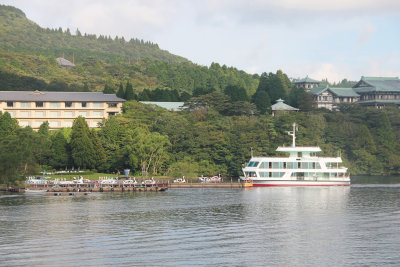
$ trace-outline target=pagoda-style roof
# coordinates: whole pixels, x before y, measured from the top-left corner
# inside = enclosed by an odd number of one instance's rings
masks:
[[[300,110],[284,103],[284,100],[280,99],[279,99],[276,101],[277,103],[271,106],[272,111],[297,111]]]
[[[316,83],[318,84],[322,82],[320,81],[319,81],[312,79],[307,76],[304,78],[293,82],[294,84],[309,83]]]
[[[327,86],[323,87],[315,87],[311,89],[311,93],[315,95],[318,95],[328,90],[333,94],[339,97],[359,97],[360,95],[352,88],[346,88],[332,87]]]
[[[398,77],[366,77],[362,76],[360,81],[355,85],[354,84],[353,88],[357,93],[380,92],[399,92],[400,94],[400,81]]]

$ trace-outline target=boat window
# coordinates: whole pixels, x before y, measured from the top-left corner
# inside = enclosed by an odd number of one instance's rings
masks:
[[[261,172],[259,173],[260,177],[266,178],[267,177],[275,178],[279,178],[284,176],[285,172]]]
[[[257,177],[256,172],[245,172],[245,175],[248,177]]]
[[[298,157],[302,157],[302,152],[298,152]]]
[[[272,164],[272,168],[277,168],[275,169],[279,168],[279,162],[273,162]]]
[[[308,169],[309,167],[309,163],[307,162],[302,162],[301,164],[301,168],[304,169]]]
[[[292,162],[288,162],[287,164],[287,168],[290,169],[296,169],[297,165],[296,163]]]
[[[260,163],[257,161],[250,161],[247,166],[248,167],[258,167],[256,166]]]
[[[260,164],[260,168],[268,168],[268,162],[263,162]]]

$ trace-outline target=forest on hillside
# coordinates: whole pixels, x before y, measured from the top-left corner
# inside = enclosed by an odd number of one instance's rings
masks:
[[[185,110],[178,112],[168,111],[153,105],[145,105],[133,100],[124,103],[124,114],[120,116],[113,116],[102,122],[99,128],[89,129],[83,117],[79,117],[75,120],[72,128],[50,131],[46,121],[36,133],[29,127],[21,128],[15,119],[11,118],[8,113],[1,114],[0,122],[0,183],[14,183],[28,175],[44,170],[72,168],[89,169],[94,171],[113,172],[129,167],[134,175],[141,175],[144,170],[149,175],[196,177],[200,175],[214,175],[219,173],[225,176],[236,177],[240,175],[243,164],[249,160],[252,147],[254,155],[278,155],[275,150],[277,146],[291,143],[291,138],[286,134],[294,121],[299,125],[297,145],[319,145],[324,156],[336,156],[340,153],[351,174],[387,175],[400,173],[400,149],[398,141],[400,137],[400,110],[395,107],[388,107],[382,110],[361,107],[357,105],[341,107],[341,111],[333,112],[325,110],[306,112],[283,113],[273,116],[266,114],[240,114],[228,113],[234,103],[227,101],[221,101],[225,96],[217,91],[197,98],[195,107],[188,101]]]

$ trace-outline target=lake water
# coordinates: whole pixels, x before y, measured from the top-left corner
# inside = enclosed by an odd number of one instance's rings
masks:
[[[149,193],[100,193],[87,196],[50,196],[27,194],[0,194],[0,266],[122,266],[126,265],[149,266],[190,266],[194,265],[209,266],[375,266],[400,265],[400,184],[355,184],[350,187],[276,188],[256,188],[248,190],[232,189],[171,189],[167,192]]]

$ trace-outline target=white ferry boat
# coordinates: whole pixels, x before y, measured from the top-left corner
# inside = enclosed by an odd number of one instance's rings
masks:
[[[322,150],[318,147],[302,147],[295,145],[297,125],[293,123],[293,131],[287,131],[293,138],[292,146],[288,147],[282,146],[278,147],[276,151],[281,152],[289,153],[289,157],[254,157],[252,156],[246,167],[243,168],[244,177],[240,177],[244,180],[253,180],[253,187],[268,186],[350,186],[350,176],[346,173],[348,169],[340,165],[343,163],[341,157],[319,157],[315,155]]]

